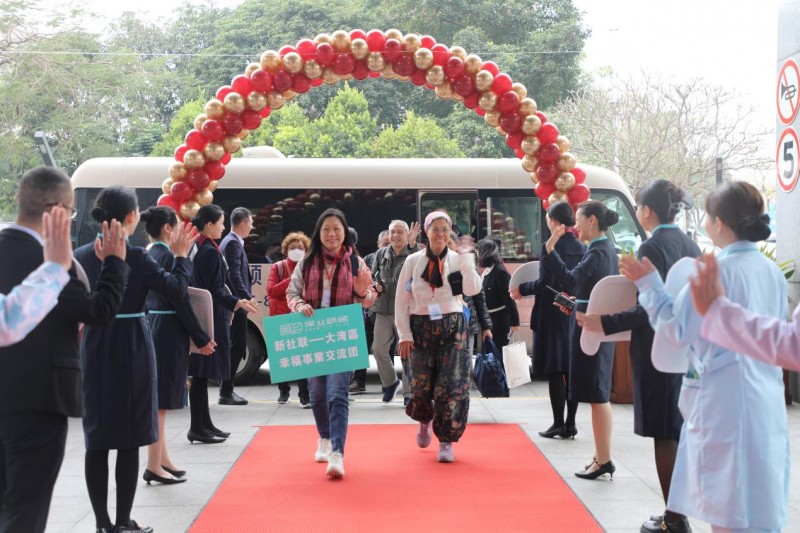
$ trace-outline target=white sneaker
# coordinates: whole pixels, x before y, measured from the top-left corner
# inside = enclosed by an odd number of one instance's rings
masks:
[[[329,457],[331,453],[331,443],[330,439],[319,438],[318,443],[318,447],[315,454],[314,459],[315,461],[320,463],[329,461]]]
[[[438,462],[450,463],[455,461],[455,457],[453,452],[452,443],[446,443],[440,442],[438,457]]]
[[[420,422],[417,435],[417,445],[421,448],[425,448],[429,446],[432,440],[431,429],[432,421],[427,422],[429,423]]]
[[[329,477],[336,478],[340,478],[344,476],[344,472],[343,457],[342,453],[338,452],[332,452],[329,457],[328,462],[326,473]]]

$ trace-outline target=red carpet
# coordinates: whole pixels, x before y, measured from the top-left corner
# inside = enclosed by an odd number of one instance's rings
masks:
[[[326,463],[317,464],[312,459],[318,441],[314,426],[274,426],[261,428],[190,529],[194,533],[255,532],[344,532],[348,533],[511,532],[556,531],[585,532],[603,530],[518,425],[469,425],[461,441],[453,446],[457,461],[449,465],[436,462],[438,443],[435,438],[428,449],[420,449],[415,444],[416,424],[400,425],[353,425],[349,427],[345,455],[345,477],[337,482],[325,477]]]

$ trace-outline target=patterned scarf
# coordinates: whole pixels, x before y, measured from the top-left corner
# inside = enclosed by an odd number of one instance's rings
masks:
[[[304,286],[303,299],[315,309],[319,309],[322,301],[324,276],[330,276],[331,290],[331,296],[330,307],[349,304],[353,302],[354,283],[350,259],[353,251],[349,246],[343,246],[338,255],[331,254],[323,247],[313,260],[312,264],[304,266]],[[333,267],[328,267],[324,262],[331,263]]]
[[[422,277],[423,280],[428,281],[431,287],[438,288],[443,286],[443,282],[442,275],[443,267],[441,260],[445,258],[449,250],[447,246],[445,246],[442,252],[437,257],[432,251],[430,246],[427,246],[425,255],[429,258],[427,267],[423,270]]]

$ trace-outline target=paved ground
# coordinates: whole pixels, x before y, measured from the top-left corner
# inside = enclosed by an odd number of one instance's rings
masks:
[[[590,459],[593,453],[589,407],[582,405],[578,412],[578,435],[574,441],[549,440],[539,437],[537,432],[549,426],[551,417],[546,382],[535,382],[513,390],[510,399],[472,399],[469,420],[474,423],[519,423],[597,520],[609,532],[637,532],[642,520],[664,510],[653,460],[652,441],[632,434],[633,406],[613,404],[614,420],[613,460],[617,468],[613,481],[606,480],[585,481],[572,474]],[[212,417],[218,427],[233,433],[224,444],[210,445],[190,444],[186,439],[189,422],[189,409],[170,413],[167,422],[167,435],[172,456],[177,465],[188,470],[188,482],[173,486],[147,485],[140,481],[132,516],[141,523],[153,526],[157,533],[173,533],[187,530],[254,435],[257,425],[313,424],[312,411],[300,409],[294,386],[291,402],[285,405],[276,404],[277,386],[268,385],[267,371],[263,370],[250,386],[237,387],[237,392],[249,398],[250,404],[242,407],[212,405]],[[71,420],[66,456],[56,487],[48,524],[48,532],[94,532],[95,523],[84,482],[83,463],[84,444],[79,420]],[[380,384],[374,369],[368,375],[367,394],[361,395],[350,407],[350,423],[409,423],[409,439],[414,437],[414,424],[403,412],[401,394],[390,405],[380,402]],[[793,445],[792,487],[790,505],[790,524],[800,524],[800,446]],[[800,433],[800,407],[796,404],[788,409],[790,429],[795,444]],[[693,521],[694,532],[707,532],[711,529],[705,524]],[[113,478],[109,485],[109,503],[113,508],[115,495]],[[146,465],[146,449],[141,450],[141,471]],[[309,455],[313,453],[315,443],[308,443]],[[253,494],[254,504],[264,495]],[[209,391],[210,398],[216,398],[216,391]]]

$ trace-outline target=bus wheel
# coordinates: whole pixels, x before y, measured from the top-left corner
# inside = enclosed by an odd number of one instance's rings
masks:
[[[257,329],[248,324],[246,343],[246,351],[244,359],[240,360],[235,379],[235,385],[243,384],[257,375],[259,369],[266,360],[266,351],[264,342]]]

